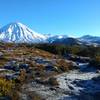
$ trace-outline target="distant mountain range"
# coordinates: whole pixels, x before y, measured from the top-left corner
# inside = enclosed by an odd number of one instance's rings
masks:
[[[86,35],[81,37],[80,36],[79,40],[87,43],[92,44],[90,43],[100,44],[100,37],[94,36]]]
[[[21,23],[17,22],[13,22],[15,23],[11,23],[1,28],[0,29],[0,41],[7,42],[22,43],[49,43],[60,44],[73,45],[78,44],[93,45],[100,45],[100,37],[87,35],[83,36],[79,38],[75,38],[69,37],[66,35],[49,35],[51,34],[47,35],[41,34],[34,31],[29,28]]]

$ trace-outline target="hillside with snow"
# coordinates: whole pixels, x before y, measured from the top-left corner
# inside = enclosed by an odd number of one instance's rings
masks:
[[[29,28],[21,23],[17,22],[19,23],[11,23],[5,26],[0,29],[0,40],[6,42],[14,42],[18,43],[22,42],[20,43],[24,42],[31,43],[29,42],[34,43],[44,42],[46,39],[46,37],[45,36],[34,31]]]
[[[96,46],[100,45],[100,37],[91,36],[87,35],[77,38],[69,37],[66,35],[60,35],[46,34],[42,34],[34,31],[29,28],[25,25],[19,22],[15,22],[8,24],[1,28],[0,29],[0,41],[5,42],[20,43],[43,43],[58,44],[73,45],[92,45]]]

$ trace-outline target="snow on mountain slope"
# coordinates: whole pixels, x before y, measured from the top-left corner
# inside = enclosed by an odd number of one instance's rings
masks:
[[[15,23],[11,23],[5,26],[0,29],[0,41],[7,42],[23,43],[27,42],[25,43],[42,43],[46,42],[47,43],[51,43],[56,40],[60,40],[67,37],[66,35],[55,35],[47,34],[45,35],[37,33],[30,29],[26,26],[21,23],[17,22],[13,22]]]
[[[96,46],[94,47],[100,46],[100,37],[98,36],[85,35],[79,38],[77,38],[78,40],[82,42],[86,45],[91,45]]]
[[[35,32],[31,30],[31,29],[24,25],[18,22],[14,22],[16,23],[11,23],[5,26],[0,29],[0,40],[6,42],[16,42],[17,43],[22,42],[20,43],[24,42],[31,43],[29,42],[34,43],[44,42],[46,39],[47,38],[43,35]]]
[[[69,37],[66,35],[49,35],[47,39],[47,40],[49,43],[53,43],[54,41],[58,41]]]
[[[96,37],[87,35],[79,38],[73,38],[73,37],[71,38],[66,35],[57,35],[47,34],[43,35],[45,34],[40,34],[32,30],[26,26],[21,23],[17,22],[13,22],[15,23],[11,23],[5,26],[0,29],[0,41],[7,42],[22,43],[45,43],[43,42],[48,43],[55,43],[74,44],[78,43],[79,44],[91,45],[92,44],[98,46],[96,45],[100,45],[100,37]]]
[[[99,43],[100,45],[100,37],[98,36],[97,36],[86,35],[81,37],[78,39],[84,42],[91,43]]]

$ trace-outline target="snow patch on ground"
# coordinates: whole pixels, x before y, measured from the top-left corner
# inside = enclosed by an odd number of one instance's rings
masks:
[[[89,94],[88,95],[87,97],[84,98],[87,100],[91,100],[92,97],[93,98],[91,94],[96,95],[94,94],[99,92],[100,94],[100,79],[99,82],[93,80],[93,78],[98,77],[100,74],[92,71],[93,72],[89,71],[91,72],[82,72],[79,70],[75,70],[71,71],[69,73],[65,73],[61,75],[59,75],[58,74],[57,79],[59,83],[59,86],[60,88],[65,90],[66,91],[70,92],[72,94],[68,96],[68,95],[60,99],[63,100],[81,100],[79,99],[81,95]],[[88,96],[89,96],[90,99],[88,99]],[[92,99],[92,100],[96,100],[94,99],[96,98]],[[85,99],[80,99],[83,100]]]
[[[28,91],[25,93],[28,93],[30,91],[34,91],[38,94],[44,98],[42,99],[49,100],[100,100],[96,98],[99,96],[100,98],[100,78],[99,81],[95,81],[93,78],[99,77],[100,73],[96,73],[95,71],[81,71],[80,69],[84,69],[85,70],[85,68],[89,70],[91,70],[91,68],[89,67],[83,67],[82,68],[83,64],[79,64],[79,69],[72,70],[73,71],[68,72],[55,76],[55,79],[56,77],[59,84],[60,85],[56,87],[40,84],[34,81],[30,82],[31,83],[24,85],[26,86],[22,86],[24,87],[24,91]],[[85,63],[84,66],[86,66]],[[52,88],[54,89],[51,89]]]

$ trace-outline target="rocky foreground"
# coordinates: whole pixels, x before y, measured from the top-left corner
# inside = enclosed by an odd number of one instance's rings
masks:
[[[72,58],[69,59],[65,57],[56,55],[36,48],[24,45],[18,45],[6,44],[6,46],[1,45],[0,48],[0,100],[99,100],[100,94],[100,72],[99,63],[97,68],[89,64],[89,61],[91,61],[91,58],[83,57],[75,57],[72,55],[68,55]]]
[[[36,92],[39,96],[40,95],[42,99],[49,100],[99,100],[100,94],[100,73],[99,71],[98,73],[96,69],[91,67],[91,68],[86,67],[88,66],[88,65],[84,63],[79,65],[79,69],[76,70],[76,69],[69,72],[68,72],[55,76],[55,79],[56,77],[59,84],[58,86],[54,86],[54,87],[41,84],[38,83],[34,81],[29,82],[28,84],[24,84],[22,88],[22,92],[21,96],[23,100],[28,100],[30,99],[28,95],[26,94],[30,92],[32,93]]]

